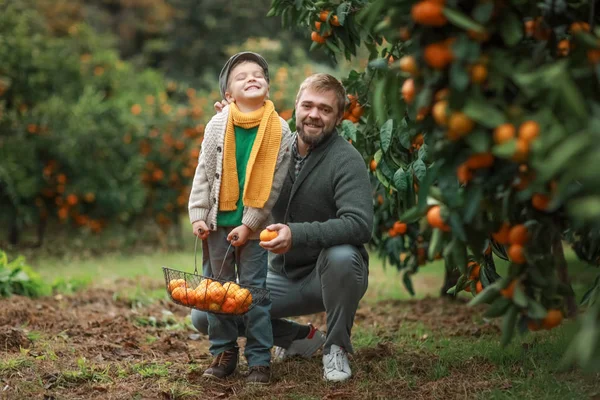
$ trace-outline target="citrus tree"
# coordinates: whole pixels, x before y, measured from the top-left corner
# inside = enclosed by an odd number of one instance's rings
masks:
[[[600,204],[599,169],[592,167],[600,149],[600,29],[595,26],[600,20],[593,1],[550,0],[535,2],[512,0],[353,0],[349,1],[273,0],[269,15],[279,15],[287,26],[299,26],[312,41],[311,49],[325,51],[333,58],[353,59],[362,45],[370,51],[370,63],[364,71],[352,71],[343,82],[350,96],[341,131],[361,152],[373,174],[375,219],[372,243],[389,262],[405,271],[404,282],[411,291],[410,276],[429,260],[443,257],[448,271],[458,271],[459,277],[448,293],[469,291],[475,296],[471,304],[488,303],[486,317],[502,317],[502,344],[507,344],[516,333],[554,328],[560,324],[566,311],[573,316],[575,309],[562,244],[570,243],[580,258],[593,265],[599,266]],[[600,282],[598,278],[583,299],[588,308],[566,358],[588,367],[600,368]],[[492,254],[510,261],[506,276],[501,277],[495,271]]]

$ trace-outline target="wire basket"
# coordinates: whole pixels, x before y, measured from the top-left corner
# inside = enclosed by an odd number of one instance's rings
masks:
[[[242,315],[246,313],[269,296],[269,289],[249,286],[230,281],[219,279],[220,274],[231,245],[227,249],[220,271],[216,278],[198,274],[196,257],[198,237],[196,237],[194,253],[194,272],[190,273],[165,267],[162,267],[164,275],[167,292],[174,303],[187,307],[215,314],[234,315]]]

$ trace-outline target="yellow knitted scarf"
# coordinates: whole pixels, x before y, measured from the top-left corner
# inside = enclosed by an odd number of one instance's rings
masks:
[[[267,100],[264,106],[258,110],[248,113],[242,113],[235,103],[231,103],[225,135],[222,176],[219,199],[219,211],[235,211],[239,195],[239,183],[236,162],[236,151],[234,125],[247,129],[259,126],[248,161],[243,196],[243,205],[249,207],[262,208],[268,199],[270,194],[281,141],[282,131],[281,122],[272,102]]]

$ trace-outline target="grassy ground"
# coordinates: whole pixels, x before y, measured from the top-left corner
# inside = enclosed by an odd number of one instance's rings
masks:
[[[469,309],[462,298],[453,302],[437,298],[443,278],[443,264],[428,264],[414,279],[418,297],[412,300],[401,284],[400,274],[390,268],[384,269],[378,259],[372,261],[369,289],[357,313],[353,337],[356,351],[352,358],[354,377],[349,383],[334,385],[321,381],[321,357],[274,364],[274,382],[266,388],[246,387],[240,374],[223,383],[206,383],[200,374],[210,361],[207,338],[194,332],[189,323],[188,310],[172,304],[166,299],[161,269],[163,265],[192,272],[193,266],[193,244],[190,240],[181,252],[153,252],[132,256],[109,255],[89,260],[72,255],[60,258],[37,258],[30,263],[50,282],[61,276],[66,281],[73,279],[89,284],[86,289],[41,300],[32,300],[16,297],[6,300],[0,313],[0,364],[1,398],[112,399],[157,398],[177,399],[210,398],[272,399],[395,398],[431,399],[473,398],[512,399],[600,399],[600,374],[586,374],[576,368],[560,367],[561,356],[576,328],[576,321],[568,321],[555,330],[518,337],[505,349],[500,348],[498,321],[483,321],[480,316],[483,308]],[[575,289],[579,296],[598,271],[580,264],[568,253]],[[301,320],[311,320],[325,327],[324,314],[318,314]],[[506,266],[499,264],[500,274]]]

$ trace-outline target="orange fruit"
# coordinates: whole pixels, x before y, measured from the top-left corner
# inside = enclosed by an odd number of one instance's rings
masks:
[[[475,264],[471,270],[469,277],[473,280],[479,279],[480,271],[480,266],[479,264]]]
[[[483,287],[481,281],[477,281],[476,286],[476,293],[479,294],[482,290],[483,292]]]
[[[180,287],[178,286],[173,289],[171,293],[172,298],[176,301],[181,302],[181,299],[184,293],[185,289],[184,287]]]
[[[334,15],[331,19],[330,23],[331,23],[332,26],[336,26],[337,27],[341,26],[337,15]]]
[[[400,59],[399,64],[400,70],[401,70],[408,73],[412,75],[417,75],[418,73],[418,67],[415,59],[414,56],[409,55],[405,55]]]
[[[326,42],[326,39],[317,32],[313,31],[311,34],[311,40],[314,42],[322,44]]]
[[[234,312],[238,306],[237,301],[233,298],[231,298],[227,297],[221,307],[221,311],[225,313],[230,313],[228,314],[234,313]]]
[[[427,220],[430,226],[441,229],[443,231],[450,231],[450,227],[444,223],[443,219],[441,215],[441,206],[435,205],[428,210],[427,215]]]
[[[570,51],[570,44],[569,40],[565,39],[562,39],[557,45],[557,55],[562,56],[564,56],[563,57],[568,55]]]
[[[490,153],[479,153],[471,156],[465,163],[470,169],[475,169],[488,168],[492,166],[494,162],[494,156]]]
[[[452,113],[449,118],[448,122],[448,126],[449,130],[459,135],[459,136],[463,136],[471,132],[475,125],[475,124],[467,115],[462,112],[457,111]]]
[[[186,279],[171,279],[168,285],[169,292],[170,290],[171,292],[177,287],[186,287],[188,286],[185,280]]]
[[[397,232],[395,231],[393,227],[388,229],[388,233],[390,237],[393,237],[397,236]]]
[[[526,139],[518,138],[516,142],[516,147],[515,152],[512,157],[513,160],[518,162],[522,162],[526,161],[528,156],[529,150],[529,143]]]
[[[494,143],[499,144],[504,143],[512,139],[516,136],[516,129],[514,125],[509,123],[504,123],[495,128],[494,133]]]
[[[414,100],[415,96],[415,88],[414,81],[411,77],[403,83],[401,91],[402,92],[402,96],[404,100],[407,104],[411,104]]]
[[[260,240],[263,241],[270,241],[278,237],[278,232],[276,231],[271,231],[267,229],[265,229],[261,231],[260,236]]]
[[[214,281],[209,284],[207,288],[206,297],[212,302],[220,304],[222,303],[226,295],[226,291],[219,281]]]
[[[543,194],[537,193],[532,196],[531,202],[532,200],[532,206],[538,210],[543,211],[547,210],[548,207],[550,202],[550,198],[547,195]]]
[[[237,284],[233,282],[226,282],[226,283],[222,285],[226,292],[226,297],[231,298],[235,297],[235,293],[239,290],[240,290],[240,286]]]
[[[508,250],[508,253],[509,259],[513,262],[517,264],[522,264],[526,263],[526,260],[524,254],[524,249],[522,245],[518,244],[511,244]]]
[[[492,238],[497,242],[500,244],[507,244],[509,243],[509,239],[510,225],[506,222],[504,222],[500,229],[496,232],[492,234]]]
[[[407,224],[403,223],[399,221],[396,221],[393,226],[393,230],[398,234],[402,235],[406,233],[407,229]]]
[[[377,162],[374,158],[372,161],[371,159],[370,166],[370,170],[374,172],[376,170],[377,166]]]
[[[319,14],[319,18],[322,22],[326,22],[328,17],[330,13],[330,11],[326,10],[322,10]]]
[[[409,40],[411,36],[409,29],[405,27],[401,27],[398,32],[400,40],[405,41]]]
[[[438,125],[442,126],[446,126],[448,122],[447,110],[448,108],[448,100],[441,100],[434,103],[432,114],[435,121]]]
[[[465,163],[462,164],[458,166],[456,174],[458,179],[458,181],[462,184],[466,184],[472,179],[473,175],[472,171],[469,168]]]
[[[550,309],[542,322],[542,326],[543,328],[548,330],[553,328],[557,326],[561,323],[563,319],[563,315],[561,311],[557,309]]]
[[[252,295],[248,289],[243,288],[239,290],[238,291],[235,296],[235,299],[238,304],[241,304],[242,307],[249,306],[252,302]]]
[[[525,122],[520,125],[518,135],[520,139],[524,140],[529,143],[538,136],[540,132],[540,128],[538,123],[530,120]]]
[[[364,110],[360,105],[356,105],[352,110],[351,114],[358,119],[359,118],[363,115],[364,111]]]
[[[539,322],[535,320],[529,320],[527,324],[528,329],[531,331],[536,331],[540,330],[542,326],[541,326],[540,322]]]
[[[515,286],[517,285],[517,280],[514,280],[510,282],[508,286],[500,291],[501,295],[506,298],[508,299],[512,299],[514,295]]]
[[[209,302],[211,303],[208,303],[208,310],[214,312],[220,312],[221,310],[221,308],[220,303],[213,302]]]
[[[442,26],[446,24],[447,20],[443,13],[444,6],[437,1],[423,0],[412,6],[411,13],[412,19],[417,23],[428,26]]]
[[[586,22],[575,22],[571,24],[570,29],[571,34],[575,34],[579,32],[589,32],[590,30],[590,25]]]
[[[513,226],[510,230],[509,235],[509,244],[516,244],[523,245],[527,243],[528,239],[528,231],[526,226],[522,224]]]
[[[474,65],[473,65],[470,72],[471,76],[471,80],[475,83],[482,83],[487,79],[488,71],[485,65],[481,64],[476,64]]]
[[[451,50],[447,44],[440,42],[438,43],[433,43],[426,46],[423,53],[423,57],[427,65],[435,69],[443,69],[447,67],[453,60],[454,56]]]

